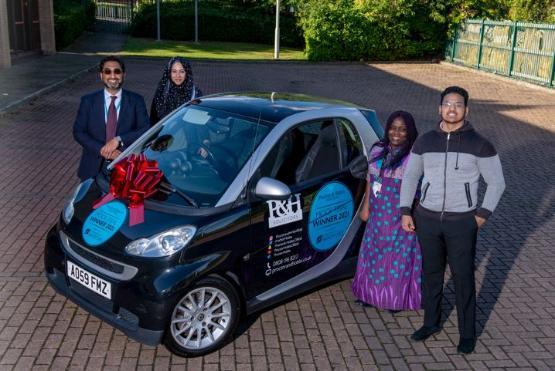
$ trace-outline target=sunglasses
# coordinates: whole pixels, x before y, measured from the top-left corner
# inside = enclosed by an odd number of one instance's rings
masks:
[[[103,74],[109,75],[113,73],[113,74],[117,75],[121,75],[122,74],[122,70],[118,68],[113,69],[107,68],[106,68],[102,70]]]

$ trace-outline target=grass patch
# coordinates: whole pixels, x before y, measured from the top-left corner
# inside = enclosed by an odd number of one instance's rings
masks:
[[[157,41],[152,39],[134,38],[129,38],[125,44],[121,54],[127,56],[164,57],[170,57],[178,55],[191,59],[243,60],[272,60],[274,50],[272,45],[226,42],[202,42],[198,43],[178,41]],[[300,61],[307,60],[302,50],[289,48],[280,48],[280,60],[295,60]]]

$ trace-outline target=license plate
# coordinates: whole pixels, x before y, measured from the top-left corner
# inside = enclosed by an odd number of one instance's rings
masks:
[[[76,265],[70,261],[67,261],[67,273],[69,277],[94,292],[108,299],[111,299],[111,283],[95,275]]]

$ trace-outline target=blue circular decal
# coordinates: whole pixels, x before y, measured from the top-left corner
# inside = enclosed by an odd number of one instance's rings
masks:
[[[313,248],[318,251],[326,251],[336,246],[343,236],[352,220],[354,209],[354,205],[353,198],[350,191],[344,184],[337,182],[332,182],[327,184],[319,190],[312,203],[309,216],[308,233],[309,239]]]
[[[82,232],[83,239],[89,246],[97,246],[105,242],[113,236],[121,227],[127,218],[128,212],[127,207],[122,203],[118,201],[112,201],[102,206],[95,210],[88,216],[83,225]]]

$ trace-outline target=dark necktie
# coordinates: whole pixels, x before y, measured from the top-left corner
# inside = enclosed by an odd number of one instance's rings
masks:
[[[117,99],[117,96],[111,96],[111,102],[109,106],[107,118],[106,129],[106,143],[112,139],[116,136],[117,120],[117,112],[115,104],[115,100]]]

